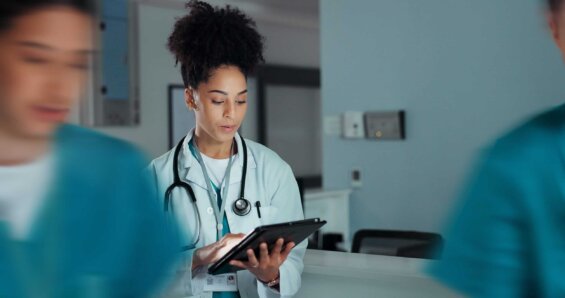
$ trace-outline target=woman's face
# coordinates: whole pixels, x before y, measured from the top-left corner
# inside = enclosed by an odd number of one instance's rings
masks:
[[[247,85],[245,76],[238,67],[232,66],[221,66],[213,71],[211,76],[207,82],[203,82],[199,84],[197,89],[185,89],[185,99],[189,108],[195,110],[196,126],[198,137],[204,137],[209,141],[216,143],[223,143],[230,142],[239,128],[245,117],[247,109]]]
[[[551,31],[553,39],[560,50],[565,60],[565,8],[562,8],[558,11],[552,11],[547,13],[547,18],[549,27]]]
[[[10,27],[0,32],[0,128],[6,133],[27,138],[42,138],[49,137],[60,123],[66,120],[70,110],[82,94],[86,83],[89,62],[93,51],[92,32],[93,21],[89,16],[73,9],[62,7],[54,7],[34,11],[14,19]]]

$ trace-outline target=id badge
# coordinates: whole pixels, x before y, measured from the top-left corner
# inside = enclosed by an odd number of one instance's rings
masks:
[[[204,287],[204,291],[213,292],[233,292],[238,291],[237,284],[237,275],[234,273],[227,273],[229,274],[211,275],[207,275],[206,282]]]

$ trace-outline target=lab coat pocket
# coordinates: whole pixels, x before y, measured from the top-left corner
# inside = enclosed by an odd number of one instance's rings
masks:
[[[273,206],[265,206],[263,207],[259,207],[260,212],[261,216],[261,224],[264,225],[278,223],[277,219],[278,215],[278,208]]]

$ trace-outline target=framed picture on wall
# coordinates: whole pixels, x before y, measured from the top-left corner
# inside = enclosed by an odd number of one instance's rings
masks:
[[[322,161],[321,146],[322,142],[320,80],[320,70],[315,68],[308,68],[274,65],[264,65],[258,68],[257,75],[258,80],[257,109],[257,130],[259,142],[265,145],[279,154],[292,168],[300,186],[304,188],[322,188]]]

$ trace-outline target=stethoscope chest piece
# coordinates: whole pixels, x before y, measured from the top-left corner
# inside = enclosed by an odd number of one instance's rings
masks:
[[[243,198],[239,198],[234,202],[232,206],[232,210],[236,215],[243,216],[247,215],[251,210],[251,203],[247,200]]]

